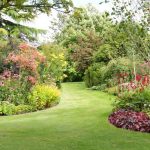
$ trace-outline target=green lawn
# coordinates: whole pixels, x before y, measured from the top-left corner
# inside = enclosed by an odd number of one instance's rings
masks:
[[[50,109],[42,111],[29,114],[14,116],[4,117],[0,117],[0,150],[150,150],[150,134],[133,132],[121,129],[117,129],[108,123],[107,118],[111,111],[112,96],[111,97],[104,93],[96,91],[90,91],[85,88],[83,83],[64,83],[63,86],[62,98],[60,104]]]

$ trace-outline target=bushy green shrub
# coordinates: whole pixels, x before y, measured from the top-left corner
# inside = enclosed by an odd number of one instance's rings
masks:
[[[150,112],[150,88],[148,87],[149,88],[145,88],[144,90],[140,92],[138,91],[139,92],[135,91],[126,91],[122,93],[120,93],[119,98],[118,97],[115,103],[115,108],[120,108],[131,109],[135,111],[143,111]]]
[[[86,70],[84,80],[87,87],[90,87],[100,85],[104,83],[104,79],[105,69],[106,66],[102,63],[96,63],[92,65]]]
[[[0,115],[10,115],[15,114],[15,105],[11,103],[10,103],[7,101],[3,101],[1,102],[0,103]]]
[[[64,68],[64,73],[65,77],[63,81],[66,82],[74,82],[83,81],[83,74],[81,74],[78,70],[77,72],[75,65],[76,67],[75,63],[71,62],[68,62],[68,63],[65,69]]]
[[[3,81],[5,83],[1,86],[0,87],[0,93],[3,93],[1,94],[0,95],[0,101],[7,101],[16,105],[18,105],[26,103],[28,94],[30,90],[30,86],[28,82],[24,80],[24,82],[20,82],[20,80],[12,78],[8,78]]]
[[[8,115],[6,116],[10,115],[14,115],[26,113],[34,111],[33,107],[29,105],[20,105],[16,106],[12,103],[10,103],[7,101],[2,101],[4,102],[0,102],[0,115]]]
[[[33,88],[28,98],[28,102],[32,107],[33,105],[33,108],[37,110],[41,110],[45,108],[48,108],[54,104],[59,102],[59,98],[60,94],[59,90],[55,87],[53,87],[46,85],[42,84],[44,85],[37,85],[34,87]]]
[[[100,62],[94,63],[86,70],[85,75],[85,82],[88,87],[97,86],[99,86],[106,83],[107,87],[112,87],[117,85],[118,83],[117,78],[117,74],[121,73],[122,72],[126,72],[131,73],[132,71],[132,63],[130,59],[124,58],[117,58],[119,59],[109,61],[109,63],[104,63]]]
[[[37,85],[32,88],[31,92],[28,96],[28,98],[25,103],[20,104],[16,103],[15,97],[17,100],[17,97],[14,92],[14,101],[10,101],[9,96],[8,94],[5,98],[9,98],[5,100],[3,98],[1,102],[0,100],[0,115],[8,115],[21,114],[30,112],[38,110],[41,110],[45,108],[48,108],[58,103],[59,102],[60,94],[59,90],[55,87],[42,84],[43,85]],[[10,94],[12,94],[11,92]],[[20,101],[22,101],[21,99]]]
[[[33,107],[29,105],[19,105],[15,107],[15,114],[21,114],[30,112],[34,111]]]
[[[8,98],[10,93],[9,92],[8,88],[5,86],[0,86],[0,94],[1,92],[0,97],[0,103],[2,101],[6,101]]]
[[[102,44],[104,45],[101,45],[99,49],[94,53],[93,60],[95,62],[103,62],[107,63],[108,62],[112,59],[115,54],[111,46],[112,45],[106,44]]]
[[[41,65],[40,66],[39,70],[40,74],[40,78],[42,83],[46,83],[51,84],[53,81],[59,88],[61,83],[65,76],[64,75],[64,71],[67,65],[67,63],[65,59],[65,50],[61,45],[53,43],[48,43],[39,47],[39,48],[44,55],[46,56],[46,63]]]

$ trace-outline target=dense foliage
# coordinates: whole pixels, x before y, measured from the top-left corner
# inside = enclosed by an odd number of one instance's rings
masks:
[[[22,41],[21,34],[29,35],[29,40],[36,33],[33,28],[26,27],[20,24],[21,21],[31,20],[36,17],[38,13],[44,13],[49,14],[51,9],[61,10],[69,13],[70,6],[73,6],[72,1],[62,0],[49,2],[48,0],[30,1],[23,0],[19,2],[10,0],[5,2],[5,0],[0,3],[0,20],[2,20],[0,24],[0,39],[1,43],[0,50],[0,94],[0,115],[6,115],[17,114],[45,109],[50,107],[58,103],[60,95],[59,90],[62,81],[85,81],[86,86],[92,89],[105,91],[116,96],[113,112],[109,117],[109,121],[117,127],[144,132],[150,132],[150,117],[149,119],[150,110],[150,56],[149,7],[150,3],[145,0],[139,0],[135,1],[129,0],[127,2],[120,0],[112,0],[113,5],[111,13],[106,12],[101,14],[93,7],[89,5],[85,8],[75,8],[67,15],[58,12],[58,20],[52,22],[52,28],[55,32],[54,41],[50,43],[42,44],[40,47],[36,48]],[[4,15],[11,18],[13,21],[5,19]],[[143,15],[138,16],[139,13]]]
[[[130,60],[128,64],[124,63],[120,69],[115,73],[116,75],[117,95],[118,97],[114,105],[114,112],[109,116],[109,121],[117,127],[124,128],[137,131],[146,132],[150,132],[150,121],[149,116],[150,108],[149,110],[150,102],[149,104],[150,98],[149,92],[150,80],[150,71],[149,73],[150,68],[149,61],[150,47],[149,42],[150,38],[149,31],[149,16],[147,12],[148,11],[147,7],[149,3],[143,0],[135,2],[136,1],[120,2],[122,1],[113,0],[114,4],[113,13],[114,16],[118,16],[121,21],[118,23],[118,20],[116,20],[116,23],[120,25],[117,28],[116,32],[119,32],[114,36],[115,41],[112,43],[113,45],[117,41],[117,45],[119,49],[117,57],[126,57]],[[139,11],[143,12],[143,16],[140,16],[140,21],[136,21]],[[132,10],[131,9],[135,4],[137,3],[136,7]],[[119,40],[115,39],[116,36]]]
[[[101,73],[98,71],[94,73],[95,75],[92,82],[96,84],[92,85],[94,84],[88,84],[89,87],[94,86],[101,84],[108,84],[111,79],[114,83],[113,79],[117,73],[124,72],[130,72],[134,70],[135,69],[133,66],[143,61],[148,61],[149,59],[149,43],[150,37],[148,33],[142,26],[138,25],[129,22],[119,23],[119,25],[115,26],[112,30],[108,31],[106,38],[105,36],[104,44],[101,45],[99,49],[95,54],[93,57],[93,62],[85,74],[86,80],[84,81],[89,82],[88,78],[90,70],[101,70],[99,69],[105,70],[109,70],[110,72],[110,76],[108,77],[109,72],[105,74],[107,75],[103,75],[104,72]],[[100,82],[100,80],[99,76],[104,76],[102,77],[109,79],[105,82],[102,78],[103,83]],[[99,81],[99,83],[95,82],[94,79]]]
[[[134,1],[128,0],[130,1],[112,0],[113,5],[111,13],[106,13],[100,14],[96,9],[91,6],[84,8],[76,8],[71,15],[67,17],[60,15],[59,21],[63,23],[55,39],[57,43],[63,46],[66,50],[68,66],[65,71],[67,78],[65,81],[75,81],[84,79],[86,86],[95,90],[102,90],[116,95],[117,96],[113,111],[125,109],[122,115],[130,114],[136,121],[131,123],[134,125],[128,128],[135,130],[149,132],[147,121],[149,122],[149,119],[142,116],[144,120],[141,120],[145,127],[136,127],[136,122],[141,123],[138,117],[143,112],[149,114],[150,110],[150,97],[149,93],[150,79],[150,64],[149,66],[150,46],[149,21],[149,2],[142,0]],[[125,117],[122,123],[121,121],[119,127],[123,127],[124,124],[130,124]],[[117,116],[114,116],[114,121],[117,121]],[[141,16],[138,15],[142,12]]]
[[[63,19],[63,24],[64,24],[60,32],[59,31],[56,37],[57,42],[59,43],[67,49],[67,56],[68,66],[65,72],[65,73],[68,77],[65,79],[68,81],[78,81],[83,80],[83,78],[85,71],[89,66],[92,62],[92,58],[94,54],[99,48],[102,42],[100,35],[103,31],[103,29],[104,29],[110,26],[111,22],[110,20],[105,13],[103,15],[99,14],[97,10],[95,10],[95,8],[89,6],[87,9],[83,8],[79,8],[75,9],[72,15],[68,17],[65,18],[65,22]],[[62,17],[62,15],[60,19],[61,21]]]
[[[74,5],[71,0],[57,0],[59,1],[38,0],[40,1],[28,0],[15,1],[11,0],[2,0],[0,3],[0,40],[1,44],[0,49],[0,115],[5,115],[18,114],[48,108],[59,102],[58,100],[60,95],[59,93],[58,86],[60,89],[60,84],[64,76],[63,72],[66,65],[65,57],[65,53],[63,48],[53,43],[43,45],[38,49],[30,42],[26,43],[26,41],[30,41],[37,40],[36,37],[37,33],[45,32],[39,29],[36,29],[23,25],[25,21],[31,21],[37,17],[41,13],[50,14],[52,9],[58,10],[68,13],[70,12],[70,8]]]
[[[33,19],[39,15],[40,13],[44,13],[48,15],[51,13],[52,9],[59,10],[66,12],[69,12],[71,6],[72,8],[73,4],[71,0],[51,0],[53,1],[45,0],[37,0],[39,1],[31,0],[19,0],[21,1],[15,0],[1,0],[0,3],[0,20],[1,20],[0,24],[0,28],[2,28],[6,30],[7,32],[7,37],[10,42],[9,44],[13,45],[12,43],[12,39],[15,37],[23,39],[29,38],[27,39],[33,40],[37,34],[42,32],[43,34],[43,30],[33,28],[23,25],[22,26],[23,22],[34,20]]]
[[[59,61],[63,64],[63,56],[60,55],[62,59],[61,61],[60,57],[55,57],[55,60],[49,60],[49,56],[39,51],[35,48],[25,43],[20,43],[15,50],[10,51],[2,53],[1,61],[0,76],[0,91],[2,94],[0,95],[0,99],[1,115],[19,114],[20,113],[29,112],[50,107],[53,103],[58,103],[59,95],[58,88],[57,90],[56,85],[57,83],[55,79],[59,78],[58,74],[54,74],[52,75],[51,71],[54,73],[54,68],[60,69],[58,71],[62,72],[61,69],[64,69],[63,68],[55,66],[55,62]],[[53,70],[50,70],[49,63],[52,67],[53,65]],[[41,85],[39,84],[44,84],[43,83],[47,85]],[[53,53],[51,54],[55,56]]]
[[[60,85],[62,81],[65,77],[65,75],[64,73],[67,66],[67,62],[65,57],[66,55],[66,50],[61,46],[54,43],[46,43],[48,44],[44,44],[39,47],[40,51],[46,56],[46,61],[47,61],[46,65],[41,65],[41,69],[40,72],[45,74],[41,76],[42,83],[43,82],[45,83],[52,80],[56,83],[58,87],[62,86]]]
[[[123,69],[130,70],[132,65],[132,70],[136,69],[133,63],[140,63],[140,61],[149,61],[149,46],[150,36],[148,32],[147,26],[143,24],[136,21],[131,16],[135,14],[125,14],[129,16],[118,21],[114,22],[113,17],[116,13],[109,15],[108,13],[100,14],[96,9],[91,6],[86,7],[88,8],[79,8],[75,9],[73,13],[68,17],[61,15],[59,17],[60,22],[58,27],[60,27],[59,31],[56,37],[56,41],[67,49],[67,56],[68,66],[65,72],[68,77],[67,81],[76,81],[76,79],[82,80],[85,73],[85,82],[88,87],[99,86],[105,84],[109,87],[110,81],[114,81],[114,77],[117,71],[117,70],[109,72],[110,76],[105,73],[105,75],[103,74],[103,70],[107,70],[116,62],[117,67],[119,72],[123,71]],[[113,12],[117,11],[118,7],[114,5]],[[127,63],[127,66],[123,63],[124,59]],[[59,26],[62,22],[63,26]],[[123,7],[128,7],[127,4]],[[101,84],[101,80],[103,81]],[[114,84],[110,85],[113,86]]]
[[[51,87],[47,85],[37,85],[33,87],[30,94],[29,93],[28,102],[35,110],[40,110],[42,109],[51,107],[53,105],[58,103],[59,102],[58,100],[60,99],[58,99],[60,95],[58,89],[55,87]]]

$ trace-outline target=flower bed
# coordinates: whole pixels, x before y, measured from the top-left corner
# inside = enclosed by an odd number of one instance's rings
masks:
[[[119,128],[122,128],[131,130],[135,131],[146,132],[150,133],[150,117],[146,114],[142,112],[137,112],[130,110],[121,109],[119,110],[114,112],[110,115],[108,120],[109,120],[110,123]]]
[[[60,94],[59,90],[56,86],[55,76],[50,75],[50,70],[47,70],[47,66],[49,63],[52,64],[47,60],[47,56],[37,49],[34,48],[25,43],[21,43],[15,50],[10,50],[10,52],[9,53],[4,55],[2,61],[1,59],[0,74],[0,115],[12,115],[26,113],[44,109],[48,108],[58,103],[59,102]]]

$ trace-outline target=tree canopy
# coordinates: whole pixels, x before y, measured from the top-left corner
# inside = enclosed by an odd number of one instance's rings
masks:
[[[19,32],[20,33],[22,33],[28,36],[28,38],[29,38],[38,33],[43,31],[44,30],[39,30],[29,27],[25,26],[21,24],[23,22],[30,21],[35,18],[38,14],[42,13],[46,13],[48,15],[50,14],[52,9],[54,9],[58,11],[69,12],[71,6],[72,8],[73,4],[71,0],[67,1],[68,0],[54,0],[52,1],[44,0],[3,0],[1,1],[0,2],[0,28],[2,28],[8,31],[9,36],[13,34],[17,34],[17,36],[20,36]]]

